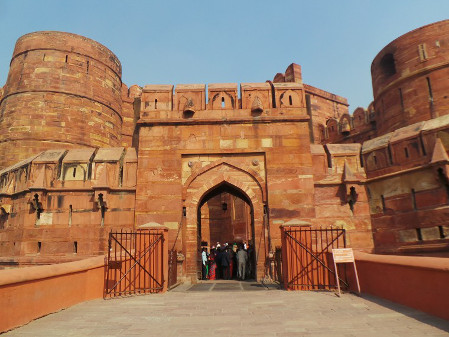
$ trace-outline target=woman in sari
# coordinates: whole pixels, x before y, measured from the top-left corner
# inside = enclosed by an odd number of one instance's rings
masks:
[[[213,246],[211,250],[211,252],[209,256],[209,280],[215,280],[216,278],[216,271],[217,265],[215,260],[216,254],[216,250],[214,246]]]

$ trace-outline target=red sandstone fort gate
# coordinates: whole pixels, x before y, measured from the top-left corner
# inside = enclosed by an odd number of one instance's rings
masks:
[[[199,250],[201,242],[201,228],[197,225],[202,222],[199,216],[201,206],[206,202],[215,194],[227,192],[246,201],[251,209],[251,227],[250,229],[251,235],[249,239],[254,245],[256,253],[256,278],[261,279],[264,275],[266,257],[268,254],[268,237],[269,235],[264,214],[264,201],[265,195],[262,180],[255,172],[251,172],[226,162],[220,161],[205,167],[194,176],[188,179],[185,184],[183,196],[186,214],[185,219],[183,237],[183,249],[186,253],[186,274],[194,281],[197,277],[201,270],[199,262]]]
[[[11,62],[7,82],[0,92],[0,263],[25,265],[67,261],[107,253],[107,233],[118,228],[136,229],[151,222],[168,227],[170,247],[179,251],[180,276],[196,279],[198,270],[198,249],[203,237],[203,217],[197,214],[206,203],[214,208],[212,195],[224,187],[248,213],[245,238],[254,241],[257,254],[257,279],[263,278],[266,258],[274,255],[281,247],[279,225],[297,219],[325,227],[336,226],[346,228],[350,247],[385,253],[447,253],[449,224],[449,143],[448,92],[449,44],[440,37],[449,31],[449,19],[413,31],[395,40],[381,51],[372,64],[374,102],[367,109],[359,108],[350,116],[346,99],[303,83],[300,65],[291,64],[283,74],[278,73],[273,80],[261,83],[235,83],[127,86],[122,82],[120,61],[106,47],[84,37],[62,32],[38,32],[25,35],[18,40]]]

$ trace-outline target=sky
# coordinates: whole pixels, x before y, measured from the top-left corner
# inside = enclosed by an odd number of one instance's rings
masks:
[[[303,82],[347,98],[351,114],[358,106],[367,107],[372,100],[372,91],[370,71],[371,62],[379,51],[391,41],[409,31],[424,25],[449,18],[449,0],[321,0],[233,1],[167,0],[163,1],[125,0],[0,0],[0,87],[5,84],[15,43],[20,36],[30,32],[44,30],[57,30],[79,34],[100,42],[116,54],[122,63],[122,81],[128,85],[164,84],[265,82],[272,79],[276,73],[283,72],[293,62],[302,65]]]

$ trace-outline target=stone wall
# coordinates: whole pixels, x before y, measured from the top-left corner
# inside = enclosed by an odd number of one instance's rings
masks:
[[[133,228],[137,161],[136,153],[133,148],[105,148],[99,149],[48,150],[0,171],[0,254],[2,263],[20,264],[57,262],[80,259],[84,257],[106,253],[108,232],[113,229]]]
[[[444,251],[449,247],[449,219],[448,215],[449,207],[449,191],[447,167],[449,158],[447,154],[449,129],[449,116],[445,115],[425,122],[419,122],[365,142],[362,148],[362,156],[367,176],[367,191],[370,197],[370,212],[372,216],[373,235],[377,252],[428,253]]]
[[[408,306],[439,317],[449,320],[449,313],[447,309],[447,299],[449,296],[449,288],[446,286],[449,281],[449,260],[440,258],[430,257],[415,257],[368,254],[356,251],[355,256],[360,285],[362,293],[366,293]],[[355,279],[353,276],[350,281],[353,291],[357,291]],[[353,268],[349,267],[348,271],[353,271]]]
[[[49,266],[38,266],[8,270],[0,270],[0,313],[2,317],[0,324],[0,333],[4,332],[28,323],[36,319],[61,310],[82,302],[102,298],[104,293],[105,257],[99,256],[85,260]]]
[[[372,245],[367,201],[363,186],[364,175],[360,165],[360,147],[332,148],[331,160],[335,162],[331,173],[327,167],[327,155],[321,163],[310,150],[310,118],[307,112],[304,88],[300,82],[285,83],[253,83],[241,84],[241,99],[237,100],[237,84],[212,84],[207,87],[209,100],[205,100],[206,87],[202,85],[178,85],[173,93],[173,86],[144,86],[141,101],[140,118],[138,122],[139,136],[138,165],[136,203],[136,226],[150,222],[159,223],[170,228],[169,237],[170,245],[186,254],[185,272],[191,277],[196,278],[199,243],[197,222],[198,208],[209,194],[224,189],[243,196],[252,209],[253,222],[252,228],[258,253],[258,278],[264,277],[264,262],[270,252],[281,246],[279,224],[297,219],[311,223],[315,226],[335,226],[347,228],[354,247],[371,249]],[[349,192],[355,186],[359,200],[349,207]],[[346,172],[347,180],[342,182],[345,160],[355,175]],[[331,196],[342,188],[345,192],[335,197]],[[317,164],[320,168],[321,177],[317,178]],[[224,222],[226,213],[217,219]],[[223,240],[230,238],[223,235]]]
[[[324,146],[320,145],[311,145],[311,150],[314,170],[314,201],[316,217],[311,223],[316,227],[327,228],[331,227],[344,228],[347,232],[347,242],[349,246],[370,251],[373,246],[371,225],[368,200],[365,186],[366,176],[360,160],[361,144],[329,144]]]

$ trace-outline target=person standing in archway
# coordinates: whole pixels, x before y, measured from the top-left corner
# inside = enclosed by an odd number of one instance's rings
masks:
[[[228,251],[227,251],[223,248],[222,252],[221,253],[221,263],[222,273],[223,279],[227,280],[229,279],[230,259]]]
[[[203,248],[202,251],[202,280],[207,280],[208,271],[207,268],[208,259],[207,252],[207,248]]]
[[[219,273],[215,270],[217,270],[216,257],[216,250],[214,245],[209,256],[209,280],[215,280],[217,279],[217,275],[215,274]]]
[[[240,245],[238,252],[237,251],[238,270],[238,279],[243,280],[245,280],[246,272],[246,266],[248,259],[248,255],[246,251]]]
[[[217,273],[216,274],[216,279],[221,279],[223,278],[222,269],[222,264],[221,266],[223,252],[221,248],[222,247],[217,246],[216,251],[215,259],[216,265],[216,269]]]

